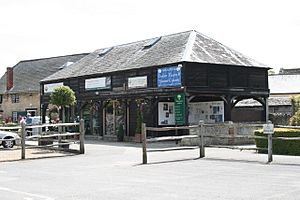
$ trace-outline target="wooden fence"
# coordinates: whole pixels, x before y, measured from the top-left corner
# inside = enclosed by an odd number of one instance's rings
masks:
[[[172,148],[153,150],[147,150],[147,143],[167,141],[179,141],[186,138],[195,138],[200,139],[198,149],[199,147],[199,158],[205,157],[205,147],[224,148],[230,149],[247,150],[268,150],[268,163],[272,162],[273,160],[272,140],[296,140],[294,141],[300,140],[300,137],[273,137],[271,133],[265,136],[246,136],[238,135],[240,136],[226,135],[204,135],[204,126],[213,126],[213,124],[204,124],[201,120],[198,126],[171,127],[158,128],[156,127],[147,127],[143,122],[142,127],[142,163],[147,165],[147,152],[161,151],[161,152],[165,151],[184,150],[195,149],[195,147],[184,147]],[[242,147],[222,145],[206,145],[204,142],[204,137],[209,137],[225,139],[232,138],[230,139],[237,138],[260,139],[264,139],[268,140],[268,148],[256,148]],[[197,135],[190,135],[174,136],[156,137],[147,139],[147,131],[154,131],[158,132],[174,130],[178,130],[180,129],[197,129]],[[290,126],[276,126],[283,128],[293,128],[300,129],[300,127]]]
[[[85,133],[84,126],[84,121],[82,118],[79,123],[67,123],[47,124],[35,125],[29,126],[24,123],[26,122],[21,122],[21,126],[13,127],[0,127],[0,130],[16,130],[17,133],[20,129],[21,151],[21,159],[25,159],[26,155],[26,149],[35,148],[43,148],[58,147],[55,149],[64,150],[68,150],[65,148],[61,148],[67,145],[74,144],[79,144],[79,149],[77,152],[80,154],[84,154],[85,150],[84,145],[84,137]],[[62,132],[67,127],[71,127],[73,126],[79,126],[79,132]],[[27,136],[28,129],[33,129],[35,128],[39,129],[38,134]],[[39,141],[39,146],[33,145],[26,145],[26,141]],[[57,127],[58,131],[48,131],[42,132],[42,129],[48,128],[51,127]],[[40,145],[40,141],[49,141],[53,144]],[[10,140],[11,141],[16,139],[1,139],[0,141],[6,141]],[[71,140],[70,137],[74,137]],[[77,135],[77,140],[76,138]]]

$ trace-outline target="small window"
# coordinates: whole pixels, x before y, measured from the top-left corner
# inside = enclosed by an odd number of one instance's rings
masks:
[[[101,57],[105,55],[113,49],[113,47],[109,47],[111,48],[105,48],[100,50],[98,54],[99,57]]]
[[[19,101],[20,99],[18,94],[15,94],[11,95],[12,104],[13,103],[19,103]]]
[[[144,49],[149,48],[156,44],[161,38],[162,37],[157,37],[152,39],[151,39],[147,41],[144,45]]]

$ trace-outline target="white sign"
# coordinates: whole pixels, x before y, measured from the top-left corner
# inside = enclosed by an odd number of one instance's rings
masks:
[[[175,125],[175,117],[174,102],[159,102],[158,105],[158,124],[161,125]]]
[[[129,90],[131,88],[147,88],[147,76],[141,76],[137,77],[132,77],[128,78],[128,86]]]
[[[50,93],[54,92],[55,89],[60,86],[63,86],[63,82],[58,82],[60,83],[56,83],[46,84],[44,86],[44,93]]]
[[[193,102],[189,103],[188,107],[189,109],[189,114],[188,121],[189,119],[189,124],[193,124],[197,125],[198,124],[200,120],[202,120],[207,123],[211,123],[224,122],[224,102],[222,101],[212,101],[210,102]]]
[[[88,90],[105,89],[109,89],[111,85],[111,78],[109,77],[102,77],[100,78],[96,78],[86,79],[85,82],[85,89]]]
[[[273,134],[274,132],[274,124],[268,123],[269,124],[264,124],[263,127],[263,133],[266,134]]]

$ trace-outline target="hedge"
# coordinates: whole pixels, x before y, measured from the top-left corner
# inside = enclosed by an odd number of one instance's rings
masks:
[[[300,140],[272,140],[273,154],[284,155],[300,155]],[[300,129],[295,129],[279,128],[275,128],[274,131],[273,137],[300,137]],[[268,148],[268,143],[267,139],[255,139],[256,147],[259,148]],[[265,134],[263,134],[263,130],[257,130],[253,133],[257,136],[268,136]],[[267,153],[267,150],[260,150],[257,152],[262,153]]]

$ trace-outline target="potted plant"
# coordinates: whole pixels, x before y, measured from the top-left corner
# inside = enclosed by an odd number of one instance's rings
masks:
[[[118,142],[120,142],[124,141],[124,129],[122,124],[121,123],[118,127],[117,134],[117,138]]]

